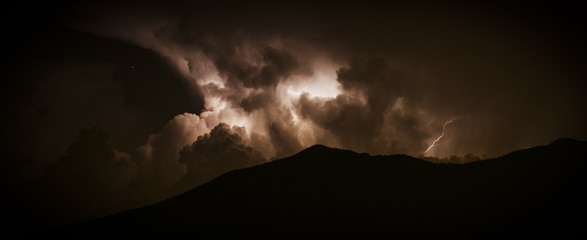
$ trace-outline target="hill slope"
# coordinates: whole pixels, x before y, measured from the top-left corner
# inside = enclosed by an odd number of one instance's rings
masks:
[[[315,145],[293,156],[250,168],[233,171],[183,194],[154,205],[78,224],[52,233],[79,237],[127,235],[132,236],[193,236],[282,237],[371,235],[375,236],[462,237],[470,235],[478,237],[545,235],[560,236],[581,234],[585,225],[585,162],[582,151],[587,148],[587,142],[568,139],[560,139],[547,146],[520,150],[498,158],[461,165],[435,164],[404,155],[372,156]]]

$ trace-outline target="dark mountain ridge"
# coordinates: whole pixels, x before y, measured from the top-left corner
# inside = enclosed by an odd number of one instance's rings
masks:
[[[587,148],[587,142],[570,139],[560,139],[548,145],[516,151],[497,158],[464,164],[435,164],[405,155],[373,156],[316,145],[289,157],[253,167],[232,171],[187,192],[154,205],[84,222],[51,232],[52,234],[76,237],[105,237],[112,236],[151,237],[155,236],[254,237],[288,238],[326,236],[332,237],[367,236],[456,238],[473,236],[477,238],[546,236],[559,237],[585,236],[585,158],[582,151]]]

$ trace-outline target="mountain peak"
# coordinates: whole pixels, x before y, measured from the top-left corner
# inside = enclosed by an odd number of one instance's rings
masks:
[[[324,145],[320,144],[317,144],[302,150],[292,156],[300,156],[309,155],[322,154],[333,151],[336,151],[336,149],[328,147]]]
[[[312,159],[331,160],[338,159],[355,158],[358,153],[350,150],[335,148],[330,147],[320,144],[316,144],[301,151],[290,157],[300,159]]]
[[[316,144],[301,151],[299,152],[312,151],[312,152],[319,151],[324,151],[331,150],[335,149],[321,144]]]

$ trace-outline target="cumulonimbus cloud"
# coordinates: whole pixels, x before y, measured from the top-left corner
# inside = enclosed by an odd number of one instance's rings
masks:
[[[120,179],[119,168],[104,168],[119,174],[114,177],[121,185],[134,186],[137,206],[163,199],[206,181],[228,170],[249,166],[289,155],[313,144],[320,144],[374,154],[422,154],[441,133],[445,122],[457,116],[471,116],[448,127],[438,145],[425,155],[441,157],[471,153],[494,156],[525,146],[548,142],[562,135],[585,136],[584,128],[574,127],[586,119],[572,108],[584,98],[571,61],[562,54],[545,54],[560,51],[561,47],[547,44],[536,34],[500,18],[451,9],[402,12],[401,8],[337,8],[325,6],[309,9],[297,8],[293,11],[268,11],[243,4],[243,11],[225,12],[223,6],[204,4],[182,9],[171,7],[161,12],[131,7],[129,12],[108,10],[100,14],[90,8],[91,24],[75,21],[71,24],[82,31],[122,41],[157,54],[173,67],[174,77],[154,80],[159,74],[132,75],[134,66],[121,69],[118,62],[113,79],[131,76],[133,81],[107,82],[104,91],[93,94],[78,92],[77,100],[106,93],[114,99],[95,105],[114,113],[128,125],[138,118],[150,119],[149,113],[133,114],[128,113],[155,105],[159,111],[176,115],[160,121],[160,131],[148,129],[151,134],[136,150],[125,145],[123,151],[114,144],[103,148],[102,160],[81,161],[83,154],[68,152],[47,175],[67,175],[80,164],[89,166],[100,161],[113,165],[124,163],[128,165],[128,178]],[[186,112],[167,111],[166,105],[176,105],[184,101],[194,101],[195,110]],[[56,114],[54,119],[75,122],[72,116],[93,108],[85,106],[64,117]],[[99,75],[91,71],[70,79],[98,77],[94,82],[102,82],[110,73]],[[202,99],[178,98],[160,102],[185,90]],[[72,135],[82,126],[80,121],[68,134]],[[86,135],[77,140],[72,147],[88,140]],[[485,26],[482,31],[469,32],[478,26]],[[352,18],[360,12],[365,19]],[[96,118],[104,112],[94,109]],[[134,135],[134,128],[122,135]],[[54,180],[55,186],[68,181]],[[467,161],[479,159],[468,154]],[[88,184],[99,180],[86,178]],[[178,79],[186,84],[170,83]],[[455,17],[451,19],[443,18],[444,14]],[[445,161],[437,158],[428,158],[433,161]],[[118,194],[106,191],[105,196]],[[557,85],[558,80],[569,84]],[[57,121],[46,121],[49,126]]]

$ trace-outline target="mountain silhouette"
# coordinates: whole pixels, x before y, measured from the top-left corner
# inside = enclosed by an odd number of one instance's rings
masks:
[[[587,148],[587,142],[570,139],[560,139],[548,145],[516,151],[497,158],[463,164],[435,164],[405,155],[375,156],[315,145],[292,156],[249,168],[232,171],[189,191],[156,204],[85,222],[52,231],[52,235],[78,237],[116,237],[120,236],[139,237],[178,237],[182,236],[299,238],[304,237],[354,237],[369,236],[450,238],[473,237],[478,238],[543,236],[562,237],[585,236],[585,159],[583,150]]]

